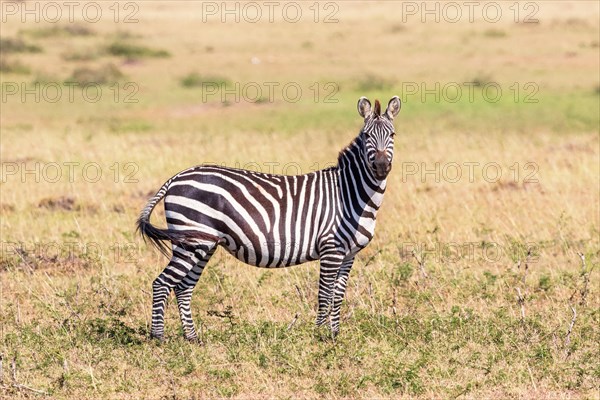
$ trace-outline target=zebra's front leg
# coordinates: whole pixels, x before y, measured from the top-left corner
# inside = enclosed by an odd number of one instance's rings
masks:
[[[203,250],[197,250],[196,253],[198,255],[199,261],[192,269],[179,285],[176,286],[174,290],[177,301],[180,317],[185,338],[190,341],[195,342],[199,341],[194,324],[191,309],[191,299],[193,290],[199,279],[206,265],[216,249],[216,245],[206,252]]]
[[[354,256],[352,256],[344,260],[340,268],[335,281],[333,292],[333,297],[330,320],[331,326],[331,331],[334,338],[338,335],[340,326],[340,311],[342,302],[344,298],[349,275],[351,269],[354,261]]]
[[[324,324],[328,317],[331,304],[335,280],[341,265],[343,258],[343,254],[339,253],[328,253],[321,256],[320,265],[320,272],[318,296],[318,308],[316,321],[316,325],[320,326]]]

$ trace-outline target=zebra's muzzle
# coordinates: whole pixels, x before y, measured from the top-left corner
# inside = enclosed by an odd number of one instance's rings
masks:
[[[385,179],[391,170],[391,163],[386,154],[385,151],[378,151],[375,157],[372,167],[374,175],[377,179],[381,180]]]

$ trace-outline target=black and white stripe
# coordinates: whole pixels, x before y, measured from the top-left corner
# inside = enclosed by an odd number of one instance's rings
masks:
[[[274,175],[218,166],[198,166],[183,171],[168,180],[144,208],[138,220],[138,230],[166,253],[168,248],[164,241],[171,241],[172,255],[169,264],[153,283],[152,336],[161,339],[164,335],[164,310],[171,288],[175,292],[185,335],[188,340],[197,340],[190,305],[192,291],[209,259],[219,245],[241,261],[258,267],[273,268],[286,267],[320,259],[317,325],[322,325],[329,317],[333,335],[338,334],[340,308],[355,255],[373,239],[377,211],[381,205],[393,156],[394,132],[393,120],[400,110],[400,101],[397,96],[391,99],[385,112],[381,113],[380,103],[376,101],[373,110],[367,98],[361,98],[358,103],[359,113],[366,122],[358,137],[338,154],[338,166],[303,175],[293,176]],[[149,223],[150,215],[155,205],[164,197],[168,229],[159,229]]]

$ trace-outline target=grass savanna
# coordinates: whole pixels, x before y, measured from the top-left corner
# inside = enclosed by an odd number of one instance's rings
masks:
[[[1,266],[2,396],[8,398],[44,397],[31,388],[56,398],[433,398],[598,398],[599,381],[599,274],[598,4],[585,2],[539,2],[538,23],[515,23],[512,15],[492,24],[478,17],[474,23],[422,23],[419,17],[405,21],[389,3],[338,3],[337,23],[315,23],[312,15],[294,24],[281,20],[222,24],[219,18],[202,22],[200,3],[175,3],[168,8],[152,2],[139,4],[138,24],[115,23],[111,17],[92,24],[85,21],[37,24],[9,18],[2,26],[2,83],[0,200],[2,249]],[[193,297],[193,309],[205,346],[190,345],[182,337],[175,302],[171,299],[166,314],[166,342],[149,341],[151,283],[168,261],[134,235],[134,223],[147,198],[169,177],[184,168],[205,162],[292,174],[322,168],[335,161],[339,150],[357,134],[361,124],[354,107],[359,96],[383,100],[397,92],[404,103],[396,122],[395,160],[373,242],[356,259],[342,311],[342,331],[335,343],[314,326],[318,268],[315,263],[281,270],[252,269],[219,250],[206,268]],[[65,91],[56,103],[6,93],[35,85],[58,83]],[[254,82],[263,88],[262,96],[221,97],[220,92],[206,98],[204,83],[233,88]],[[298,83],[303,95],[293,104],[276,91],[271,102],[264,82]],[[80,89],[89,82],[101,82],[102,97],[94,103]],[[503,95],[494,103],[480,95],[487,83],[498,83]],[[434,87],[448,85],[446,95],[421,97],[422,90]],[[336,103],[324,102],[334,82]],[[165,219],[159,205],[153,220],[158,225]],[[538,102],[524,102],[526,94]]]

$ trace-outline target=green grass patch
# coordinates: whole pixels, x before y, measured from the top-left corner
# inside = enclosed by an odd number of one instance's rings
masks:
[[[165,58],[171,56],[168,51],[161,49],[155,49],[141,45],[134,44],[126,41],[116,41],[106,47],[107,53],[114,56],[123,57],[131,60],[143,58]]]
[[[25,42],[22,38],[0,38],[0,50],[3,54],[16,53],[41,53],[43,49],[39,46]]]
[[[216,75],[202,75],[196,72],[192,72],[184,76],[180,79],[180,83],[182,87],[189,88],[194,88],[209,85],[223,86],[227,86],[231,84],[231,81],[225,77]]]
[[[18,60],[10,60],[5,57],[0,57],[0,72],[11,74],[21,74],[25,75],[30,73],[31,71],[29,67],[22,63]]]
[[[48,27],[24,30],[23,33],[33,38],[46,39],[44,38],[67,37],[90,37],[96,35],[95,31],[88,26],[83,24],[71,23],[71,24],[60,26],[55,25]]]
[[[108,63],[97,68],[87,67],[80,67],[75,69],[69,78],[64,81],[67,83],[76,83],[80,85],[96,84],[101,85],[111,84],[116,82],[124,76],[118,67],[112,63]]]

